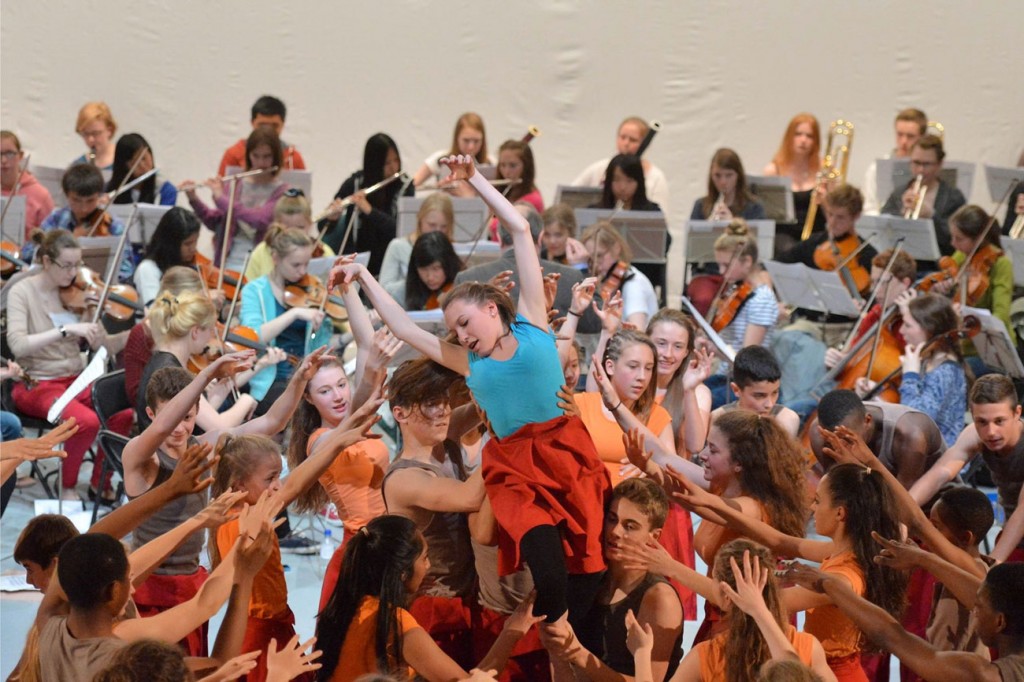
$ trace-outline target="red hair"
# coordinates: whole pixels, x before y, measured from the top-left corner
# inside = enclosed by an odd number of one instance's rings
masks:
[[[810,171],[815,173],[819,170],[820,164],[821,133],[819,124],[816,118],[808,113],[800,113],[793,117],[789,123],[779,148],[772,160],[780,175],[785,175],[793,163],[794,159],[792,140],[795,136],[797,127],[802,124],[807,123],[811,124],[813,142],[808,163]]]

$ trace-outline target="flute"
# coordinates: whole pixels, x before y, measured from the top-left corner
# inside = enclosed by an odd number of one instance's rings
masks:
[[[333,214],[338,213],[354,203],[354,194],[343,199],[334,201],[323,211],[313,219],[313,223],[317,223],[321,220]],[[366,195],[371,194],[391,184],[396,180],[401,179],[406,182],[408,177],[403,171],[399,171],[388,177],[361,191]]]
[[[278,171],[279,167],[276,165],[266,169],[255,169],[217,178],[222,182],[229,182],[265,173],[273,173]],[[200,185],[193,183],[184,183],[175,188],[180,192],[184,192],[193,191],[201,187],[205,187],[207,185]]]

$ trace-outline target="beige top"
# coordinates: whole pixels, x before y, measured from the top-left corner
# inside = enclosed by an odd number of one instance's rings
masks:
[[[94,676],[110,663],[110,659],[117,650],[124,647],[127,643],[115,637],[106,637],[83,639],[76,639],[68,631],[66,617],[52,617],[44,624],[39,636],[41,680],[60,680],[64,682],[90,682]]]
[[[79,375],[84,369],[84,361],[79,350],[79,338],[71,335],[30,352],[27,337],[42,332],[58,327],[62,324],[71,324],[79,321],[78,317],[62,309],[57,294],[43,295],[39,289],[40,275],[23,278],[12,286],[7,298],[7,340],[16,362],[35,380],[52,379]]]

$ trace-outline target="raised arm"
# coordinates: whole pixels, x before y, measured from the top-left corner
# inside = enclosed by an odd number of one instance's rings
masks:
[[[392,475],[388,483],[388,497],[394,502],[396,507],[416,507],[435,512],[475,512],[479,510],[485,496],[481,469],[478,469],[465,481],[434,477],[426,471],[408,470]]]
[[[959,473],[963,467],[977,455],[981,443],[974,425],[970,423],[960,434],[956,441],[939,459],[910,489],[910,495],[919,506],[927,503],[936,495],[943,485],[953,480]]]
[[[237,435],[249,435],[253,434],[271,436],[283,431],[287,426],[294,412],[302,400],[306,385],[319,369],[327,355],[327,348],[323,347],[310,352],[295,370],[284,391],[271,406],[267,412],[259,418],[245,422],[232,431]]]
[[[1016,508],[1004,525],[1002,532],[991,555],[998,562],[1006,562],[1010,555],[1019,544],[1024,536],[1024,487],[1019,494]]]
[[[396,336],[424,355],[448,368],[465,376],[469,373],[467,351],[460,346],[446,342],[421,328],[411,319],[407,313],[386,291],[373,277],[365,267],[356,263],[346,263],[340,260],[332,267],[327,288],[333,290],[334,286],[339,284],[343,287],[357,281],[384,322]]]
[[[980,577],[976,571],[968,572],[932,552],[925,550],[910,542],[883,538],[874,531],[872,535],[882,548],[875,558],[876,563],[901,571],[909,571],[915,568],[922,568],[931,574],[952,592],[956,599],[967,608],[973,608],[976,601],[978,590],[984,577],[984,569]]]
[[[514,253],[519,275],[520,292],[518,310],[530,323],[544,330],[548,325],[542,273],[536,246],[531,234],[528,222],[508,200],[480,174],[476,173],[472,156],[453,156],[441,160],[442,164],[448,166],[451,172],[444,182],[467,180],[512,235]]]
[[[692,358],[685,369],[682,379],[683,385],[683,406],[684,420],[682,433],[677,435],[677,452],[680,445],[684,445],[687,452],[691,454],[697,453],[704,449],[710,428],[712,407],[712,399],[710,391],[703,383],[711,375],[712,355],[703,346],[695,348]]]

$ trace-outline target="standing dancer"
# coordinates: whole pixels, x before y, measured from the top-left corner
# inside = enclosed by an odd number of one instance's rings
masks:
[[[548,327],[540,264],[525,218],[477,172],[471,157],[455,156],[442,161],[452,170],[445,182],[467,180],[511,231],[520,280],[518,311],[506,293],[489,284],[463,283],[448,293],[442,305],[447,325],[457,337],[458,345],[441,340],[417,326],[362,265],[338,263],[331,272],[331,284],[357,281],[394,334],[431,359],[465,376],[480,408],[486,412],[496,436],[484,448],[483,477],[500,529],[500,574],[512,574],[525,561],[531,571],[539,594],[533,611],[550,622],[564,620],[568,611],[574,622],[583,616],[592,603],[604,565],[600,542],[604,502],[610,487],[607,473],[580,418],[563,416],[556,394],[564,379],[553,335]]]

